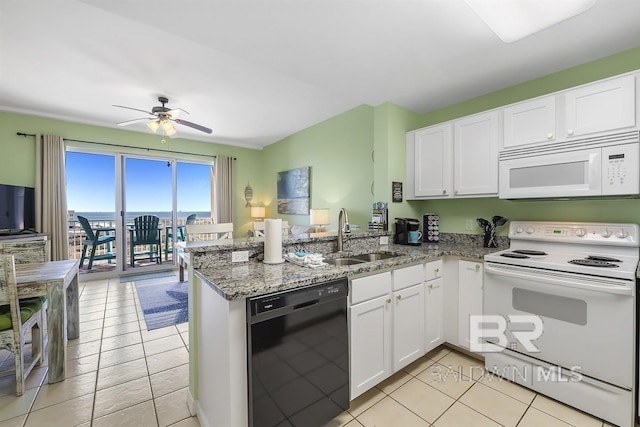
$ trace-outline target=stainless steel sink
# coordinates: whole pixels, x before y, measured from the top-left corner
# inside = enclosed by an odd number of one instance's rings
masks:
[[[390,253],[368,253],[370,254],[365,254],[354,256],[351,257],[351,258],[364,261],[365,262],[369,262],[381,260],[395,257],[399,255],[397,255]]]
[[[326,259],[324,260],[326,263],[334,265],[339,266],[351,265],[364,263],[365,261],[359,259],[351,258],[334,258],[332,259]]]

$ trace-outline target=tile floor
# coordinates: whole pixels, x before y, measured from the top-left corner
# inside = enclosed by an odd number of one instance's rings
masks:
[[[15,398],[15,380],[11,373],[0,376],[0,427],[66,426],[158,426],[199,427],[198,419],[190,416],[185,402],[188,383],[188,324],[183,324],[147,332],[133,283],[120,283],[119,279],[81,282],[80,307],[81,337],[69,343],[68,360],[68,377],[63,383],[47,384],[46,367],[35,369],[28,378],[25,395]],[[530,427],[581,426],[609,426],[599,420],[512,383],[480,378],[480,362],[446,347],[440,347],[354,400],[350,408],[327,425],[332,427],[387,426],[433,426],[438,427],[509,426]],[[13,363],[12,354],[0,350],[0,371]]]

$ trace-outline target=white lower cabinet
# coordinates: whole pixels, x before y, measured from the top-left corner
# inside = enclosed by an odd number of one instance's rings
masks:
[[[425,283],[425,353],[427,353],[445,342],[444,335],[444,282],[442,278],[438,278]]]
[[[393,292],[393,371],[395,372],[424,355],[424,322],[425,310],[424,286],[421,282],[420,284],[398,291]]]
[[[470,347],[470,322],[470,315],[482,315],[483,269],[483,263],[460,260],[458,266],[458,345],[467,349]]]

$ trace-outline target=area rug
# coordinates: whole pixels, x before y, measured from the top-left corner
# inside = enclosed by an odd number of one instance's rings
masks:
[[[152,330],[186,322],[188,321],[188,282],[179,282],[178,278],[176,276],[134,281],[134,285],[137,291],[139,300],[148,330]]]

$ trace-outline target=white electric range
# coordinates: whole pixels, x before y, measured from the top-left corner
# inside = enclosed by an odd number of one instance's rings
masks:
[[[640,228],[635,224],[543,222],[514,222],[509,225],[510,248],[485,256],[485,271],[483,297],[483,314],[489,325],[493,320],[497,326],[494,337],[486,338],[485,361],[487,368],[513,381],[618,425],[632,427],[635,419],[636,355],[636,274],[640,252]]]

